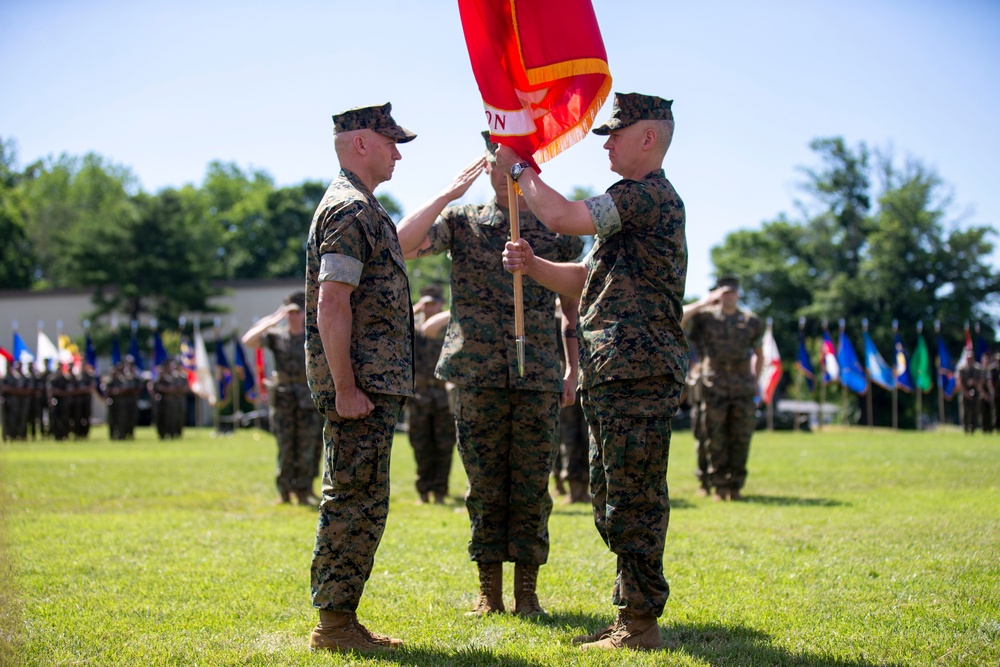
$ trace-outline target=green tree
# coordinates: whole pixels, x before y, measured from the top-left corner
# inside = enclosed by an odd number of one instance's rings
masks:
[[[167,189],[156,195],[141,194],[133,198],[131,215],[112,226],[105,225],[91,230],[69,252],[80,283],[94,288],[95,317],[112,312],[120,312],[134,320],[144,313],[157,317],[162,323],[175,322],[184,311],[215,312],[208,299],[220,293],[211,283],[218,244],[216,230],[203,223],[206,214],[204,198],[189,186],[179,191]]]
[[[16,147],[13,141],[0,139],[0,236],[4,241],[0,246],[0,289],[24,289],[32,286],[34,263],[32,247],[26,233],[24,220],[25,214],[22,193],[16,188],[22,176],[17,172],[17,160]]]
[[[33,250],[35,287],[77,287],[79,282],[71,250],[79,243],[87,240],[96,230],[118,227],[135,215],[131,196],[138,192],[137,181],[129,169],[112,163],[92,152],[80,158],[65,154],[54,160],[50,158],[40,161],[25,171],[19,185],[25,207],[25,229]]]
[[[793,360],[797,343],[795,333],[799,316],[808,318],[807,336],[818,336],[823,318],[831,322],[831,333],[836,339],[837,319],[845,318],[849,337],[860,348],[862,319],[869,319],[870,335],[885,357],[892,348],[892,320],[898,320],[903,341],[911,351],[916,339],[914,324],[923,320],[929,331],[933,319],[953,324],[941,333],[952,350],[960,345],[963,321],[979,321],[990,336],[995,328],[994,315],[1000,299],[1000,272],[985,260],[993,253],[995,232],[990,226],[962,225],[949,217],[951,199],[939,175],[914,159],[898,166],[889,154],[874,153],[878,165],[871,164],[873,155],[864,144],[852,150],[840,138],[812,141],[823,168],[802,170],[810,177],[803,188],[813,200],[798,204],[804,218],[795,222],[783,214],[756,230],[742,230],[728,235],[711,253],[717,274],[735,274],[742,278],[745,303],[764,317],[774,317],[776,337],[784,359]],[[881,176],[881,190],[877,195],[872,192],[874,176]],[[881,390],[876,390],[876,402],[888,400]],[[876,414],[890,414],[879,405]]]

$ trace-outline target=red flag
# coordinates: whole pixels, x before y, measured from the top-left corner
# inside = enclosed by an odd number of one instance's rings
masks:
[[[0,347],[0,354],[8,363],[13,363],[14,359],[12,354],[2,347]]]
[[[507,145],[533,163],[533,168],[585,137],[611,89],[611,79],[604,45],[590,0],[459,0],[459,9],[472,66],[483,100],[492,141]]]

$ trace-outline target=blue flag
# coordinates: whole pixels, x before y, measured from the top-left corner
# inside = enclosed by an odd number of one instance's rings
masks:
[[[238,338],[235,342],[235,356],[234,360],[235,366],[235,371],[241,378],[245,398],[252,403],[256,399],[255,391],[256,385],[255,374],[248,363],[243,349]]]
[[[804,377],[810,391],[813,391],[815,374],[805,343],[804,333],[800,330],[799,335],[799,342],[797,359],[796,364],[800,371]]]
[[[85,343],[85,359],[86,363],[94,373],[97,373],[97,357],[95,348],[88,330],[86,334]]]
[[[113,365],[117,365],[121,360],[121,354],[120,345],[117,332],[113,332],[111,340],[111,360]]]
[[[227,392],[232,380],[231,368],[226,355],[221,341],[217,339],[215,343],[216,353],[216,370],[219,390],[218,394],[220,403],[225,403],[229,398]]]
[[[154,355],[153,362],[154,368],[166,362],[169,358],[162,341],[162,339],[158,331],[154,331],[153,338],[154,336]]]
[[[938,386],[943,391],[945,398],[951,399],[954,393],[956,385],[955,370],[954,363],[951,356],[946,347],[944,340],[938,334],[938,357],[939,361],[938,380]]]
[[[27,346],[17,331],[14,331],[13,336],[13,356],[16,362],[25,363],[32,363],[35,359],[34,355]]]
[[[856,353],[845,332],[841,329],[839,340],[839,347],[837,355],[837,360],[840,371],[840,380],[841,384],[857,394],[865,394],[868,388],[867,380],[864,370]]]
[[[909,393],[915,389],[914,383],[909,370],[909,359],[904,347],[899,333],[897,331],[894,341],[895,358],[894,371],[898,388]]]
[[[982,332],[977,331],[977,336],[975,346],[975,360],[980,363],[983,363],[984,356],[988,354],[988,347],[986,342],[981,333]]]
[[[865,349],[866,365],[867,370],[872,382],[886,389],[891,390],[896,386],[895,378],[892,370],[878,351],[868,332],[866,330],[863,335]]]
[[[133,359],[136,366],[139,371],[145,370],[143,361],[140,352],[137,330],[137,323],[133,322],[130,339],[129,350],[129,354]]]

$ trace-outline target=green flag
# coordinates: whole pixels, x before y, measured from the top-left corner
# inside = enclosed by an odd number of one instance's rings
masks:
[[[929,392],[933,385],[928,350],[922,334],[918,334],[917,344],[914,352],[910,360],[910,373],[917,388],[921,391],[925,393]]]

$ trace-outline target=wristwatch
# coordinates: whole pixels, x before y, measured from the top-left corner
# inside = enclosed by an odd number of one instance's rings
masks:
[[[521,174],[530,167],[530,164],[524,161],[513,164],[510,170],[511,179],[516,182]]]

